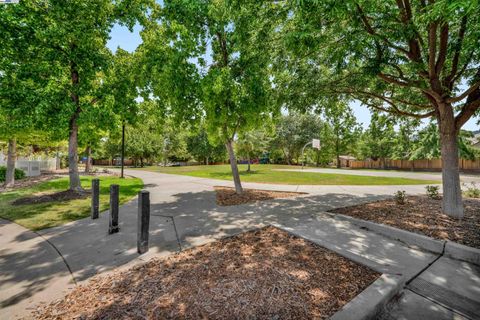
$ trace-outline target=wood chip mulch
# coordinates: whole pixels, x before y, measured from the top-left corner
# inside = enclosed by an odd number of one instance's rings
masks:
[[[37,309],[33,315],[38,319],[325,319],[334,313],[378,278],[379,274],[338,255],[324,248],[273,227],[266,227],[184,251],[166,259],[156,259],[122,272],[118,272],[104,276],[96,276],[85,285],[77,287],[63,299]]]
[[[339,213],[361,219],[389,225],[394,227],[421,234],[438,239],[454,241],[471,247],[480,248],[480,199],[464,199],[464,218],[460,220],[448,216],[442,213],[441,205],[443,201],[428,198],[425,196],[408,196],[406,204],[402,205],[396,204],[395,200],[385,200],[354,206],[335,209],[330,212]]]
[[[244,189],[242,194],[237,194],[234,188],[227,187],[215,186],[214,188],[216,192],[216,201],[218,205],[224,206],[239,205],[239,204],[252,203],[258,201],[273,200],[271,199],[284,198],[295,197],[307,194],[303,192],[272,191],[268,190],[248,189]]]

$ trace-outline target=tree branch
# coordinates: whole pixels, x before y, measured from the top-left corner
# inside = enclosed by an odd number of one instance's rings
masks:
[[[457,72],[458,68],[459,59],[463,41],[466,30],[466,27],[468,19],[466,15],[462,18],[462,19],[457,39],[454,49],[454,54],[452,60],[452,65],[450,73],[446,78],[445,81],[445,85],[451,89],[453,86],[453,81]]]
[[[432,22],[429,27],[428,34],[428,43],[429,49],[428,64],[429,68],[428,69],[429,77],[431,80],[435,78],[435,69],[436,47],[436,38],[437,24],[436,22]]]
[[[444,65],[446,58],[447,54],[448,42],[449,32],[449,28],[448,23],[444,22],[441,27],[440,40],[440,45],[439,49],[438,58],[435,67],[435,74],[440,75]]]
[[[403,48],[394,44],[386,38],[386,37],[379,34],[375,31],[369,22],[361,7],[357,4],[356,3],[357,10],[364,25],[366,31],[373,36],[377,37],[383,41],[389,47],[401,52],[407,56],[408,58],[409,56],[409,52]]]
[[[480,81],[477,81],[477,82],[465,91],[460,95],[459,96],[450,98],[445,101],[448,103],[453,103],[458,102],[462,100],[468,96],[480,87]]]
[[[419,119],[428,118],[434,115],[435,115],[435,111],[433,111],[423,114],[417,114],[406,112],[393,108],[386,108],[373,104],[367,102],[361,99],[359,99],[360,101],[366,105],[376,109],[382,111],[389,113],[405,116],[412,117]]]
[[[478,68],[476,73],[473,79],[479,80],[478,82],[468,90],[469,92],[472,87],[477,87],[469,93],[467,100],[460,113],[456,116],[455,121],[455,125],[458,132],[462,126],[475,114],[480,107],[480,68]]]

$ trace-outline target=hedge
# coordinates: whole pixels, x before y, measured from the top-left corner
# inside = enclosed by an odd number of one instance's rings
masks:
[[[26,175],[24,171],[19,169],[15,168],[15,178],[16,180],[23,179],[25,176]],[[0,182],[4,182],[6,178],[6,167],[4,166],[0,166]]]

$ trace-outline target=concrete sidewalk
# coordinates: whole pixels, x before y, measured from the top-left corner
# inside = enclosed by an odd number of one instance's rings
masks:
[[[98,273],[103,273],[136,260],[168,255],[186,248],[206,243],[225,236],[270,224],[280,225],[313,241],[322,241],[330,249],[347,254],[355,255],[377,269],[413,277],[437,258],[434,254],[410,248],[399,242],[360,228],[347,222],[338,220],[320,212],[330,209],[389,197],[400,188],[410,193],[424,193],[423,186],[365,186],[283,186],[252,183],[245,183],[243,187],[276,190],[308,191],[308,195],[286,199],[279,199],[244,205],[226,207],[216,206],[213,185],[232,185],[229,181],[214,180],[133,170],[127,170],[127,174],[142,178],[151,195],[150,252],[146,255],[140,256],[136,253],[137,199],[120,208],[120,233],[108,236],[108,214],[102,214],[98,220],[83,219],[62,226],[44,230],[37,235],[14,224],[6,222],[1,228],[2,238],[0,255],[2,279],[0,285],[0,319],[27,315],[34,303],[43,301],[50,297],[58,297],[71,286],[72,278],[79,283]],[[21,243],[25,237],[32,243]],[[28,291],[29,297],[21,295]],[[4,232],[11,238],[3,237]],[[33,286],[37,290],[29,290]]]
[[[67,266],[55,248],[37,234],[16,224],[0,218],[0,319],[13,319],[27,314],[33,310],[36,304],[43,301],[50,301],[61,297],[71,288],[75,285],[71,274]]]

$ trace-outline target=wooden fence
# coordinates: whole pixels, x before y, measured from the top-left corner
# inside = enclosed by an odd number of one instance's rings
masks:
[[[105,159],[93,159],[92,161],[93,165],[108,166],[119,166],[120,164],[120,160],[116,159],[117,160]],[[126,166],[130,166],[134,164],[132,159],[125,159],[124,161],[124,165]]]
[[[387,159],[381,160],[350,161],[350,167],[356,169],[368,168],[369,169],[387,169],[410,170],[427,170],[440,171],[442,168],[441,159],[437,159],[407,160],[398,160]],[[460,170],[467,171],[480,171],[480,159],[472,160],[460,159],[459,164]]]

